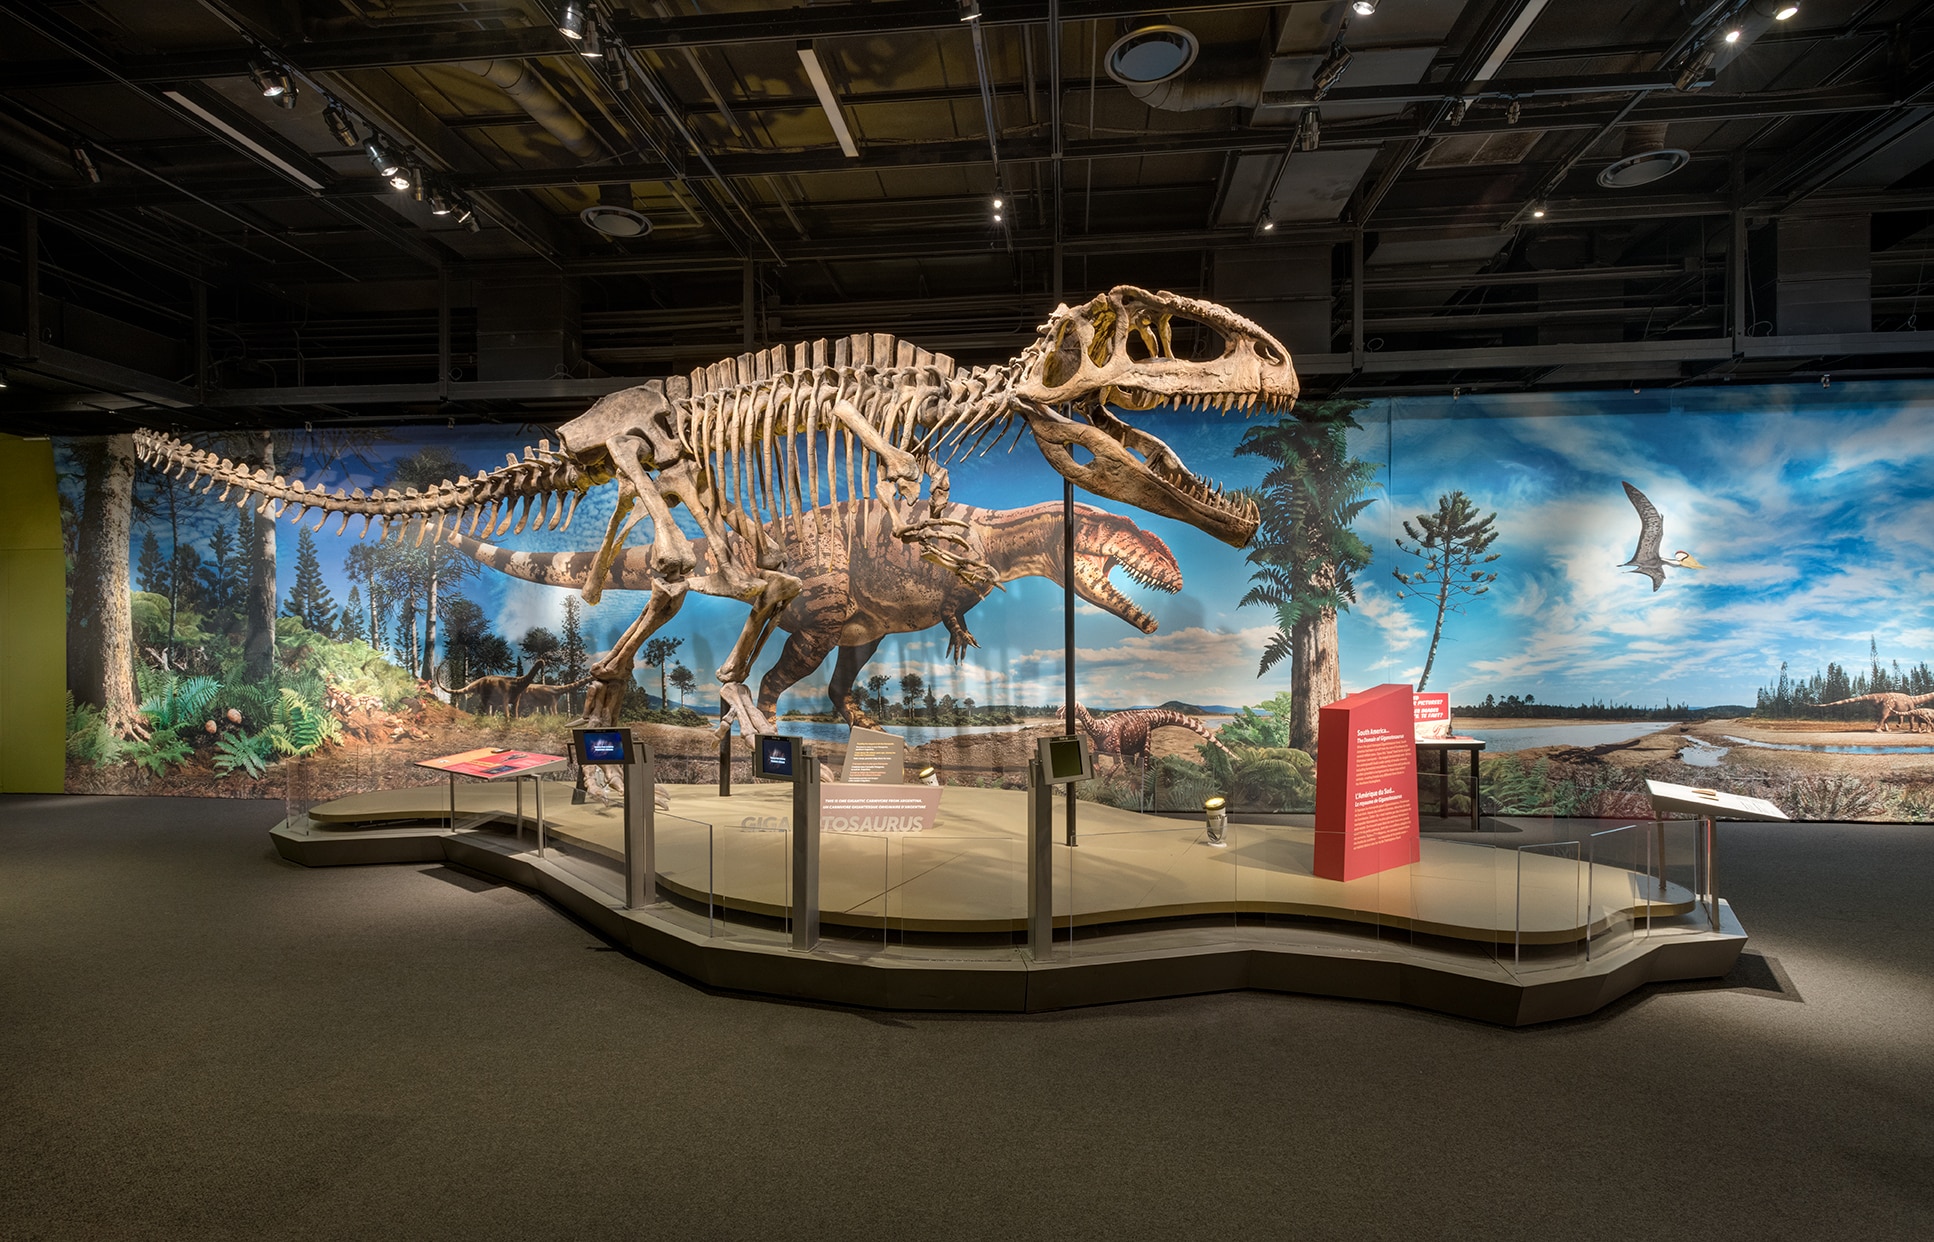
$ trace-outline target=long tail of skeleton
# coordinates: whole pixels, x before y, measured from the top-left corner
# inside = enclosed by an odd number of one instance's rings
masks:
[[[351,517],[364,518],[358,537],[366,535],[372,521],[381,523],[379,538],[403,540],[413,529],[417,545],[427,537],[437,540],[469,523],[470,531],[492,535],[545,526],[567,528],[578,498],[591,482],[569,458],[542,440],[520,460],[509,454],[505,466],[473,476],[441,482],[428,489],[327,490],[225,458],[160,433],[144,430],[134,433],[138,458],[205,493],[221,488],[218,501],[226,502],[234,492],[237,506],[276,521],[286,513],[293,524],[313,511],[318,515],[313,529],[320,529],[331,514],[340,516],[337,533],[342,533]]]

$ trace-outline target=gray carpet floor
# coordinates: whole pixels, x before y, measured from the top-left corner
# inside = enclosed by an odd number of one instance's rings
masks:
[[[265,831],[282,811],[271,802],[0,797],[0,1238],[592,1237],[775,1238],[1934,1238],[1934,829],[1884,826],[1726,826],[1722,885],[1754,940],[1731,979],[1648,989],[1589,1019],[1511,1031],[1390,1006],[1266,994],[1230,994],[1024,1017],[878,1014],[709,993],[614,951],[537,897],[439,866],[303,869],[275,858]]]

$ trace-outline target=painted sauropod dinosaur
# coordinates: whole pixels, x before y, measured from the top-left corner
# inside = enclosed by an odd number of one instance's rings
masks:
[[[527,686],[523,693],[520,708],[520,715],[527,709],[532,715],[541,712],[556,714],[560,704],[568,701],[568,695],[587,684],[593,679],[587,676],[569,683],[556,685],[534,684]]]
[[[770,717],[784,692],[817,670],[836,647],[840,653],[827,690],[834,712],[851,724],[870,727],[875,723],[851,695],[859,675],[886,635],[946,626],[950,636],[948,654],[958,663],[976,642],[964,619],[999,584],[1035,575],[1063,583],[1061,505],[1053,503],[996,511],[951,502],[942,516],[962,522],[971,552],[989,568],[990,573],[971,582],[920,557],[918,548],[893,538],[884,505],[871,517],[853,512],[853,501],[812,510],[808,522],[788,528],[772,522],[767,536],[781,545],[803,586],[776,621],[789,636],[777,661],[761,680],[757,707]],[[1150,634],[1158,623],[1111,584],[1109,576],[1116,567],[1141,585],[1172,594],[1182,587],[1182,574],[1165,542],[1125,517],[1082,504],[1075,505],[1075,591],[1080,597]],[[581,587],[596,554],[514,551],[452,532],[446,539],[471,559],[511,576],[560,587]],[[606,581],[609,589],[650,590],[655,581],[645,549],[629,549],[613,562]],[[710,545],[703,539],[692,543],[701,567],[708,566]]]
[[[1908,722],[1910,732],[1922,732],[1934,730],[1934,708],[1913,708],[1902,714],[1902,718]]]
[[[1090,735],[1096,753],[1124,759],[1148,755],[1150,734],[1156,728],[1174,726],[1189,729],[1233,758],[1233,752],[1193,716],[1167,709],[1134,709],[1116,712],[1097,718],[1077,703],[1076,708],[1077,727]]]
[[[521,714],[521,701],[545,663],[543,656],[535,659],[525,673],[519,676],[493,675],[480,676],[461,688],[452,688],[442,684],[439,676],[436,682],[438,688],[451,695],[453,703],[462,694],[476,693],[479,697],[477,714],[486,716],[501,708],[506,718],[513,718]]]
[[[1873,702],[1880,705],[1880,717],[1876,731],[1888,731],[1886,727],[1890,718],[1904,716],[1924,703],[1934,699],[1934,693],[1913,696],[1897,692],[1878,692],[1853,697],[1819,705],[1825,707],[1845,705],[1861,702]]]
[[[1255,501],[1200,480],[1163,441],[1114,413],[1163,405],[1273,411],[1290,409],[1300,389],[1287,349],[1259,325],[1216,303],[1123,285],[1077,307],[1057,306],[1022,353],[1004,363],[970,368],[882,333],[775,347],[613,393],[558,428],[560,450],[543,441],[497,470],[414,490],[334,492],[245,467],[151,430],[135,433],[136,453],[177,477],[205,478],[259,513],[301,521],[308,511],[380,520],[384,537],[440,537],[455,525],[491,537],[531,525],[562,529],[589,488],[616,482],[615,505],[581,596],[595,604],[627,537],[645,517],[651,518],[653,588],[646,608],[593,670],[585,717],[598,725],[615,723],[638,647],[677,613],[689,591],[743,600],[751,611],[718,674],[726,710],[720,727],[768,728],[744,681],[782,611],[803,587],[780,545],[765,536],[765,521],[797,522],[825,500],[887,498],[893,537],[919,545],[922,556],[974,582],[991,572],[974,558],[956,520],[944,518],[949,482],[945,462],[989,449],[1023,425],[1045,461],[1066,479],[1094,494],[1188,523],[1236,547],[1246,546],[1260,521]],[[683,504],[705,538],[734,547],[706,574],[670,512]],[[1177,325],[1206,348],[1202,360],[1178,355]],[[929,501],[924,516],[916,505],[925,482]]]

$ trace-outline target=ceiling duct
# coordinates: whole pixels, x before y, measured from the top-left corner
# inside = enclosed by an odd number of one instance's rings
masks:
[[[1647,123],[1627,127],[1620,158],[1597,173],[1597,183],[1604,188],[1630,188],[1649,184],[1672,174],[1691,162],[1689,151],[1667,146],[1667,125],[1663,123]]]
[[[536,122],[572,154],[586,160],[602,158],[604,152],[583,121],[540,77],[521,61],[514,60],[460,61],[460,67],[497,85]]]

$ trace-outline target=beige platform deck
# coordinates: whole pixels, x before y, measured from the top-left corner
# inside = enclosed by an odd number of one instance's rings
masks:
[[[1624,868],[1466,842],[1424,839],[1420,863],[1343,884],[1312,875],[1313,830],[1231,824],[1226,847],[1209,845],[1202,825],[1083,802],[1079,810],[1079,847],[1054,849],[1056,924],[1087,927],[1174,917],[1265,913],[1373,924],[1399,931],[1492,943],[1556,944],[1575,941],[1626,918],[1671,918],[1694,909],[1693,893]],[[1015,791],[949,787],[935,829],[911,835],[824,834],[821,847],[822,922],[921,933],[1000,933],[1025,929],[1025,796]],[[773,828],[789,811],[787,787],[756,785],[721,800],[712,786],[665,786],[673,811],[658,816],[657,867],[662,884],[681,896],[759,915],[783,916],[788,905],[787,833]],[[440,784],[356,795],[313,807],[308,816],[315,827],[363,830],[438,820],[448,812],[448,787]],[[545,809],[552,838],[616,862],[622,826],[617,810],[597,804],[571,805],[569,784],[546,781]],[[458,784],[458,817],[511,814],[516,794],[506,785]],[[1058,806],[1055,839],[1063,839]]]

